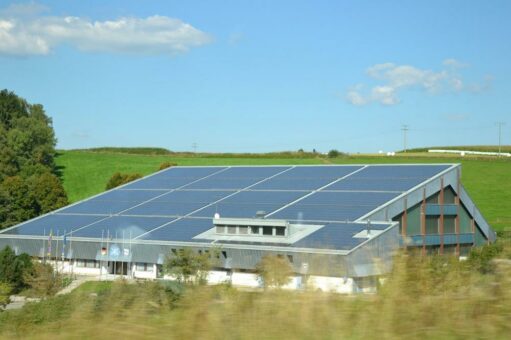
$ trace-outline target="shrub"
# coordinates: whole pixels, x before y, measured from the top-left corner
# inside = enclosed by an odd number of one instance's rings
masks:
[[[62,277],[61,275],[54,271],[53,267],[49,264],[46,263],[34,262],[34,268],[32,272],[25,275],[25,281],[32,289],[36,295],[41,296],[51,296],[58,292],[63,286]]]
[[[106,190],[109,190],[119,186],[130,182],[143,177],[142,175],[138,173],[130,174],[123,174],[119,172],[115,172],[109,180],[106,185]]]
[[[283,257],[276,256],[270,255],[265,255],[257,265],[256,269],[260,277],[263,281],[265,287],[276,287],[278,288],[290,282],[290,280],[293,273],[293,269],[287,259]]]
[[[327,155],[329,159],[330,158],[334,158],[339,157],[340,153],[338,150],[333,149],[329,151]]]
[[[8,284],[15,293],[19,291],[27,285],[23,277],[28,273],[32,272],[33,266],[30,256],[26,254],[23,254],[16,256],[14,251],[7,245],[0,253],[0,282]]]
[[[10,303],[10,295],[12,291],[12,289],[10,285],[4,282],[0,282],[0,307],[4,307],[8,304]]]
[[[175,166],[177,166],[177,163],[169,162],[164,162],[160,164],[159,169],[160,170],[161,170]]]
[[[173,253],[169,253],[166,257],[163,266],[163,270],[165,274],[175,275],[179,282],[188,283],[204,283],[206,280],[207,271],[211,268],[210,257],[210,253],[205,252],[201,254],[195,252],[189,248],[185,248]]]

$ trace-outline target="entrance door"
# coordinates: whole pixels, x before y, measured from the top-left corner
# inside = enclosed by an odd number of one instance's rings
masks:
[[[126,262],[110,262],[109,265],[109,272],[110,274],[121,275],[127,275],[128,273],[128,263]]]

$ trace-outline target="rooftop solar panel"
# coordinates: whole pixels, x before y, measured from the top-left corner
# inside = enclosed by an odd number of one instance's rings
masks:
[[[304,166],[302,167],[296,167],[259,184],[253,187],[252,189],[282,190],[316,190],[363,167],[360,166],[325,166],[321,167],[315,166]]]
[[[314,248],[322,247],[320,248],[347,250],[351,249],[367,240],[367,238],[354,238],[353,236],[366,229],[366,225],[349,223],[344,224],[340,223],[335,224],[329,224],[320,229],[316,232],[308,236],[293,244],[293,247]],[[386,225],[387,228],[390,225]]]
[[[344,221],[348,220],[352,221],[375,209],[380,205],[398,196],[398,193],[362,192],[327,192],[319,191],[271,215],[272,218],[276,218],[333,221]]]
[[[0,232],[4,234],[46,236],[51,228],[54,235],[73,230],[76,237],[101,238],[101,233],[107,231],[112,234],[129,233],[144,240],[167,241],[198,241],[193,237],[211,228],[213,215],[218,212],[222,217],[254,218],[258,211],[265,211],[268,218],[285,219],[301,223],[329,224],[292,246],[307,247],[318,242],[339,249],[354,247],[362,241],[352,238],[352,233],[365,226],[346,222],[356,220],[418,184],[447,169],[451,165],[372,165],[368,166],[350,165],[346,166],[304,166],[174,167],[63,209],[57,212]]]
[[[154,230],[147,234],[143,235],[140,239],[149,240],[174,241],[179,241],[183,242],[188,241],[196,242],[201,240],[193,239],[193,237],[213,227],[212,220],[208,219],[200,219],[184,218]],[[209,244],[212,240],[203,240]]]
[[[105,218],[104,216],[80,215],[70,215],[50,214],[37,219],[32,220],[11,229],[5,230],[3,232],[4,234],[23,235],[31,235],[40,236],[49,235],[51,230],[53,235],[62,235],[66,232],[69,232],[80,228]]]
[[[221,172],[188,185],[184,188],[189,189],[223,189],[240,190],[248,187],[286,170],[290,169],[290,167],[276,167],[233,167]]]
[[[113,216],[106,219],[101,220],[77,231],[73,233],[73,237],[84,237],[97,238],[102,236],[106,239],[108,237],[112,238],[125,239],[134,238],[155,228],[173,220],[172,218],[145,217],[117,216]]]

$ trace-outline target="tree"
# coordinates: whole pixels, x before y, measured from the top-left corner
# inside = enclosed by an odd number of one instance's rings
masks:
[[[1,184],[0,189],[0,228],[4,228],[19,222],[35,217],[39,212],[39,208],[35,197],[28,185],[26,180],[19,176],[15,176],[11,177],[7,177]]]
[[[334,158],[339,157],[340,153],[338,150],[334,149],[333,149],[329,151],[327,156],[329,157],[327,158]]]
[[[24,277],[25,282],[30,286],[36,295],[41,296],[51,296],[58,292],[63,286],[62,281],[63,283],[62,277],[59,273],[54,271],[53,267],[49,264],[45,263],[35,262],[32,272],[27,272]]]
[[[32,272],[33,266],[30,256],[27,254],[23,254],[16,256],[13,250],[7,245],[0,253],[0,281],[9,285],[15,293],[17,292],[26,286],[24,279],[25,275]]]
[[[256,269],[260,277],[263,281],[266,288],[270,287],[274,287],[279,288],[284,285],[290,282],[293,269],[290,263],[284,257],[271,255],[267,255],[262,257],[261,261],[257,264]]]
[[[31,191],[38,204],[38,213],[43,214],[62,207],[68,204],[67,196],[58,178],[53,174],[48,172],[38,176],[32,176],[29,180]]]
[[[29,103],[12,92],[3,89],[0,93],[0,228],[4,228],[67,204],[67,197],[59,179],[54,160],[56,140],[51,119],[46,114],[42,105]]]
[[[207,272],[211,269],[210,252],[198,253],[194,252],[191,248],[185,248],[178,251],[169,253],[166,257],[163,266],[164,273],[176,276],[176,277],[179,282],[190,283],[202,283],[206,282]]]
[[[8,304],[10,303],[10,295],[12,291],[12,289],[10,285],[4,282],[0,282],[0,307],[4,307]]]
[[[109,190],[124,184],[128,183],[137,179],[142,178],[142,175],[138,173],[130,174],[123,174],[119,172],[115,172],[109,180],[106,185],[106,190]]]

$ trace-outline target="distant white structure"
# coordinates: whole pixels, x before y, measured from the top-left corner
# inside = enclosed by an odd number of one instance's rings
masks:
[[[435,149],[431,149],[427,151],[430,153],[448,153],[459,154],[463,157],[467,154],[478,155],[495,156],[499,156],[511,157],[511,153],[505,153],[491,152],[475,151],[455,150],[447,150]]]

